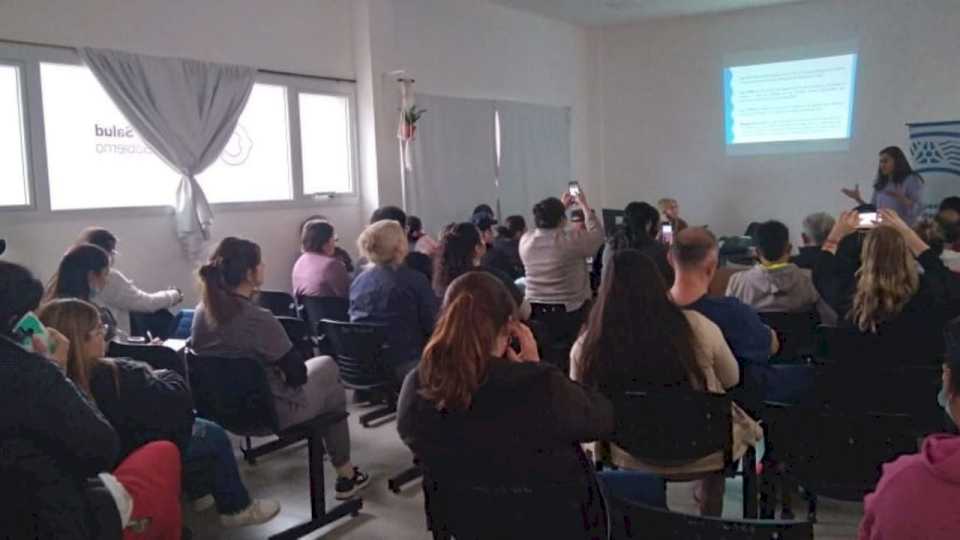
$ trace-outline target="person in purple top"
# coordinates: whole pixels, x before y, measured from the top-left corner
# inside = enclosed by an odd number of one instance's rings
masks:
[[[869,203],[862,198],[858,183],[852,190],[844,188],[842,192],[860,205],[871,204],[879,210],[884,209],[892,209],[910,226],[914,225],[922,212],[924,180],[918,173],[914,172],[902,150],[895,145],[882,149],[879,155],[879,164],[876,178],[874,182],[874,192]]]

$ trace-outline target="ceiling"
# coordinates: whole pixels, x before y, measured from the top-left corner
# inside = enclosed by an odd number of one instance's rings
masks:
[[[490,0],[496,3],[579,24],[592,26],[624,23],[653,18],[712,13],[796,2],[801,0]]]

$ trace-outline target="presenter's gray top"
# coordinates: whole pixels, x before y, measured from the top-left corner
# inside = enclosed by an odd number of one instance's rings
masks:
[[[897,185],[891,182],[887,184],[883,190],[875,190],[870,203],[880,209],[889,208],[894,210],[908,225],[913,226],[922,213],[923,203],[923,181],[919,175],[910,173],[901,184]],[[896,193],[905,194],[913,203],[905,204],[897,198]]]

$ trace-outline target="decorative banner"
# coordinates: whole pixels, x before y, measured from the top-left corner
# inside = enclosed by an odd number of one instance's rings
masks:
[[[946,197],[960,194],[960,121],[944,121],[940,122],[916,123],[907,124],[911,143],[910,152],[917,172],[923,176],[926,183],[924,189],[924,204],[928,213],[935,212],[941,200]]]

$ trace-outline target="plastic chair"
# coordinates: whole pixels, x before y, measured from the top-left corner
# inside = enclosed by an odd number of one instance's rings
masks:
[[[187,359],[194,398],[199,415],[217,422],[229,431],[242,436],[276,435],[277,439],[253,449],[254,458],[307,440],[310,487],[311,520],[271,536],[271,540],[301,538],[326,525],[348,515],[356,517],[362,507],[362,500],[357,498],[346,501],[327,511],[325,507],[323,457],[326,449],[317,431],[341,421],[347,416],[346,412],[322,414],[304,423],[280,429],[273,396],[267,381],[265,369],[259,361],[251,359],[200,357],[188,352]]]
[[[290,294],[280,291],[272,291],[264,290],[257,293],[254,297],[254,302],[259,306],[269,310],[276,316],[298,317],[297,306],[295,300]]]
[[[762,312],[758,315],[764,323],[775,331],[780,342],[780,350],[776,356],[771,358],[770,362],[784,362],[788,363],[805,362],[812,359],[816,354],[817,330],[820,322],[818,313],[814,312],[789,313],[783,312]]]
[[[325,319],[345,322],[349,321],[349,301],[347,298],[335,297],[322,297],[300,296],[297,299],[298,304],[302,307],[302,311],[312,330],[320,334],[320,322]]]
[[[280,323],[291,342],[305,360],[312,358],[316,355],[314,338],[309,326],[306,322],[298,318],[283,316],[277,316],[276,318]]]
[[[677,513],[621,498],[606,495],[608,513],[610,520],[610,539],[615,540],[637,539],[652,540],[671,540],[675,539],[694,540],[813,540],[814,536],[813,524],[805,521],[743,520],[734,520]]]
[[[646,391],[628,391],[616,397],[613,401],[617,419],[611,441],[640,461],[679,465],[722,452],[725,468],[707,474],[723,473],[734,474],[733,460],[732,421],[731,396],[723,394],[715,394],[679,388],[669,388]],[[756,455],[753,448],[749,448],[742,459],[743,481],[743,517],[754,519],[757,515],[757,502]],[[666,481],[686,481],[702,478],[704,474],[669,476]]]
[[[195,314],[195,309],[182,309],[175,315],[167,334],[168,338],[185,340],[191,337],[192,322]]]
[[[395,413],[400,384],[395,378],[393,373],[383,365],[380,359],[386,340],[385,325],[345,322],[323,319],[321,325],[331,342],[336,353],[335,359],[339,369],[341,381],[346,388],[373,393],[384,400],[384,406],[361,416],[359,420],[362,426],[369,427],[372,422]]]

